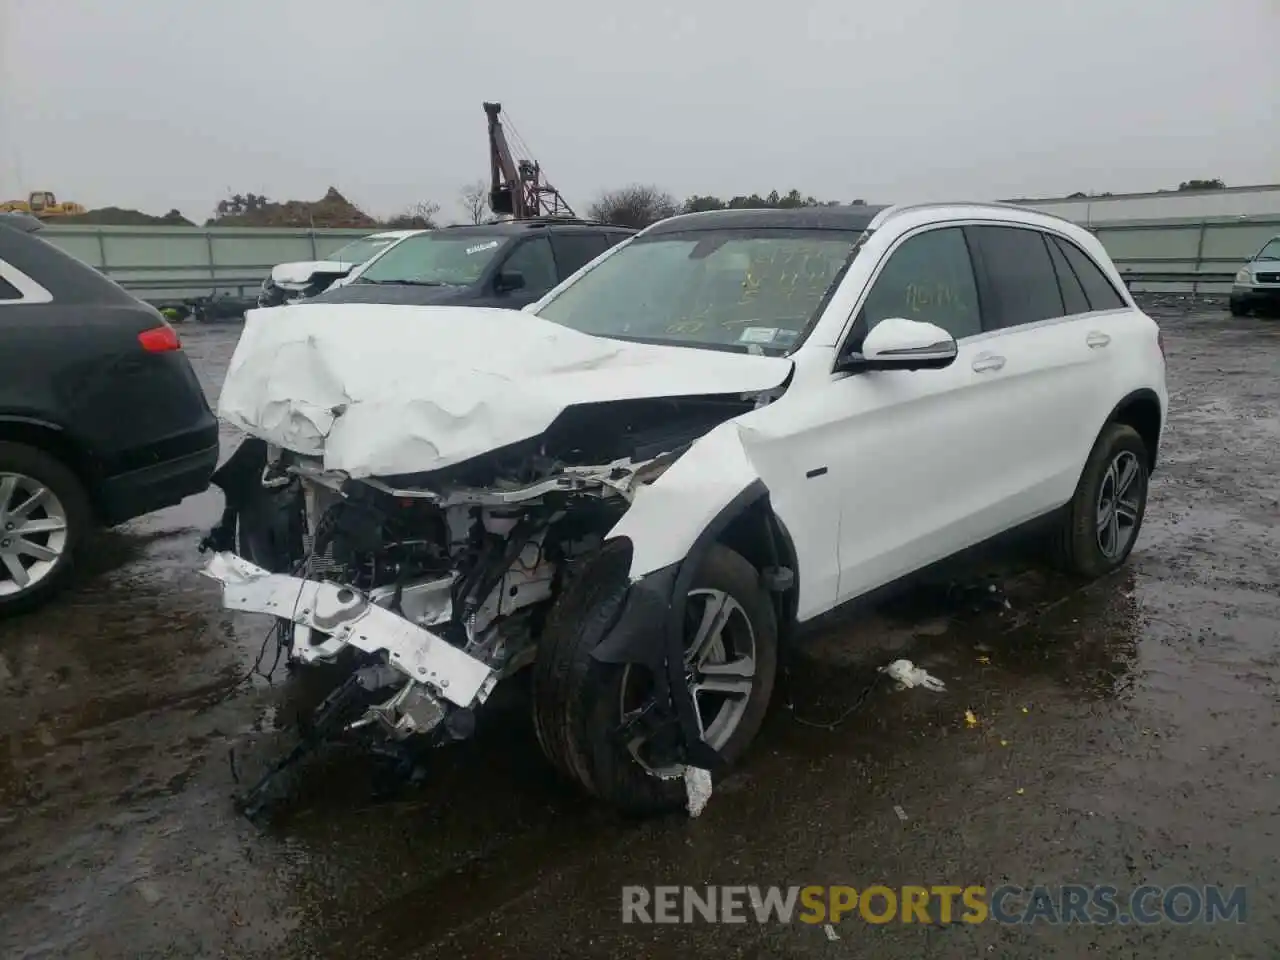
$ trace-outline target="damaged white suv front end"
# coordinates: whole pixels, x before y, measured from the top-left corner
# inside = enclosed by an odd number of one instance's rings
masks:
[[[280,641],[296,664],[350,663],[338,708],[327,703],[327,736],[360,732],[393,741],[446,742],[470,736],[479,710],[499,682],[536,661],[539,643],[579,568],[598,568],[602,557],[624,572],[618,586],[673,565],[715,511],[752,479],[731,420],[773,400],[792,374],[789,360],[601,340],[516,312],[462,308],[315,305],[277,309],[268,322],[251,314],[224,385],[219,415],[250,434],[213,478],[226,494],[227,512],[203,545],[214,552],[203,571],[221,584],[226,608],[278,617]],[[630,640],[602,637],[592,656],[659,674],[649,696],[668,701],[660,710],[643,701],[632,711],[654,749],[645,756],[632,734],[632,755],[650,772],[678,781],[686,766],[711,766],[713,761],[688,748],[667,676],[684,681],[687,666],[664,647],[666,599]],[[683,480],[701,489],[675,507],[652,487],[698,439],[721,428],[723,483],[701,475]],[[705,651],[700,666],[712,670],[732,652],[720,642]],[[653,537],[637,552],[629,524],[646,526]],[[684,724],[697,742],[700,723],[686,704]],[[422,357],[442,366],[426,383]]]

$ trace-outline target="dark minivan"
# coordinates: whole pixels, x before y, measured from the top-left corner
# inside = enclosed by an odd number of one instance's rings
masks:
[[[539,299],[561,281],[604,252],[637,232],[629,228],[567,218],[544,218],[429,230],[403,240],[370,262],[350,283],[328,290],[302,303],[371,303],[463,305],[519,309]]]
[[[153,307],[143,303],[97,271],[36,236],[40,222],[21,215],[0,215],[0,616],[30,608],[52,596],[65,582],[76,555],[94,526],[111,526],[177,502],[206,489],[218,457],[218,425],[175,331]]]

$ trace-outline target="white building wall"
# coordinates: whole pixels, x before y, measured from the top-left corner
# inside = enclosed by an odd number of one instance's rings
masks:
[[[1139,220],[1159,220],[1177,218],[1243,217],[1265,215],[1280,215],[1280,184],[1193,192],[1167,192],[1120,195],[1079,199],[1036,199],[1011,201],[1020,205],[1059,216],[1084,225]]]

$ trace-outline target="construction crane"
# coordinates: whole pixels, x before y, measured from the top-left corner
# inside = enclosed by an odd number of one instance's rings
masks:
[[[494,214],[520,220],[544,217],[575,217],[574,213],[558,190],[544,180],[540,165],[531,158],[514,159],[500,117],[501,103],[485,102],[483,106],[488,120],[491,175],[489,205]]]
[[[8,201],[0,202],[0,212],[26,213],[41,219],[49,219],[61,216],[78,215],[87,212],[82,205],[71,202],[59,202],[51,191],[32,191],[26,200]]]

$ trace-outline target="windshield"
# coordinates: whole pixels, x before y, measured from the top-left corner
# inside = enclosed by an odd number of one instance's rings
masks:
[[[1255,258],[1257,260],[1280,260],[1280,238],[1272,238],[1262,249]]]
[[[467,286],[475,283],[506,242],[504,238],[431,232],[407,238],[370,265],[355,282],[363,283]]]
[[[362,264],[395,242],[399,238],[393,237],[366,237],[354,241],[325,256],[324,260],[355,264]]]
[[[705,230],[638,238],[581,277],[538,311],[539,317],[594,335],[675,345],[782,354],[797,342],[848,262],[861,232],[783,229]]]

